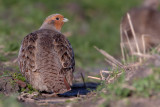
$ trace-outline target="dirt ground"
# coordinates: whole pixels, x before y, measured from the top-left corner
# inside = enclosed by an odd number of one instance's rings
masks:
[[[23,92],[20,93],[21,88],[24,88],[26,85],[26,83],[20,80],[16,80],[13,76],[14,73],[19,73],[18,69],[14,66],[17,64],[12,64],[15,59],[14,58],[10,61],[11,65],[7,66],[4,64],[7,62],[0,63],[0,94],[7,96],[17,93],[17,101],[21,103],[22,105],[26,107],[30,106],[31,107],[40,107],[38,106],[45,107],[93,107],[97,107],[104,104],[106,100],[103,98],[97,96],[96,91],[95,91],[98,85],[100,85],[100,82],[89,82],[83,83],[79,72],[75,75],[76,79],[75,82],[72,87],[72,90],[66,93],[58,95],[58,96],[45,97],[40,94],[34,93],[34,92],[31,94]],[[160,104],[160,94],[156,95],[154,95],[148,98],[140,98],[132,96],[116,101],[112,101],[106,106],[113,107],[158,107]],[[126,81],[132,82],[133,79],[143,78],[153,73],[149,65],[153,65],[157,67],[160,66],[160,57],[158,56],[153,56],[155,57],[151,58],[144,63],[143,66],[138,67],[136,70],[130,70],[126,71]]]

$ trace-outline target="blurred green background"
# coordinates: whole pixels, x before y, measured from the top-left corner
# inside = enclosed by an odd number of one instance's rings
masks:
[[[139,0],[0,0],[0,45],[5,45],[4,52],[17,51],[18,52],[21,42],[27,34],[36,30],[40,27],[46,17],[51,14],[58,13],[63,15],[70,20],[69,22],[64,25],[62,29],[62,33],[66,34],[75,52],[76,66],[85,68],[91,66],[100,65],[103,61],[103,56],[92,47],[96,46],[102,49],[115,56],[120,56],[121,54],[119,44],[120,40],[119,39],[119,31],[120,21],[125,12],[132,7],[138,6],[141,1]]]

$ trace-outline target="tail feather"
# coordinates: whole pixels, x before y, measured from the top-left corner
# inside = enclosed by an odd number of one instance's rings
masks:
[[[50,72],[44,72],[44,85],[46,85],[47,89],[46,91],[49,92],[53,92],[59,94],[64,93],[70,90],[71,90],[71,88],[67,80],[66,79],[65,75],[61,74],[56,73],[58,74],[56,74],[52,72],[54,71]]]

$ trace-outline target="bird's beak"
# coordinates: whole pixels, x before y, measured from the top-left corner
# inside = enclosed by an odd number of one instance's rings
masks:
[[[64,17],[63,22],[68,22],[69,21],[66,17],[65,19]]]

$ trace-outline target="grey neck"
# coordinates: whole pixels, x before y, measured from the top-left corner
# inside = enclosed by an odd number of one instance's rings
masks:
[[[56,29],[53,25],[43,23],[41,27],[38,29],[47,29],[60,32],[60,31]]]

